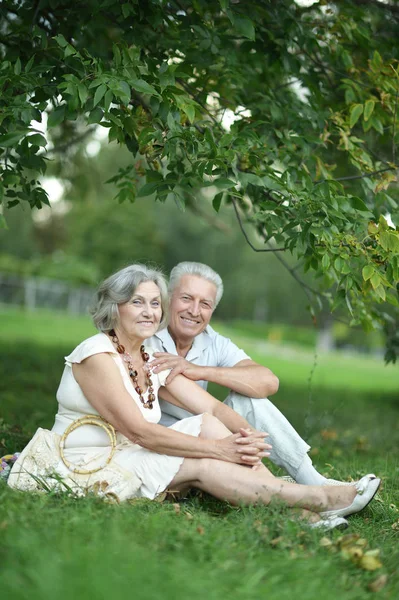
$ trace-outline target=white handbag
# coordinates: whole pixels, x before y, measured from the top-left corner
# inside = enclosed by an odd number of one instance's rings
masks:
[[[111,425],[97,415],[86,415],[71,424],[62,436],[54,432],[45,429],[39,428],[29,443],[21,453],[11,470],[8,480],[8,485],[17,490],[36,492],[63,491],[76,496],[81,496],[92,493],[113,501],[119,502],[136,497],[142,482],[136,475],[117,464],[114,458],[117,449],[115,431]],[[110,438],[110,450],[104,465],[90,468],[90,464],[75,466],[65,457],[65,441],[68,435],[78,427],[86,424],[97,425],[103,428],[108,434]]]

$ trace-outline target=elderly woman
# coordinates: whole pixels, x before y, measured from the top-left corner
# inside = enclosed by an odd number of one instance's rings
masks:
[[[94,322],[100,333],[82,342],[66,359],[66,364],[57,395],[59,406],[52,432],[39,431],[15,463],[9,478],[9,486],[20,489],[31,490],[64,486],[75,491],[90,489],[121,500],[140,496],[152,499],[168,488],[182,491],[193,486],[232,503],[268,503],[275,497],[292,507],[299,507],[313,512],[314,525],[330,527],[347,524],[343,517],[363,509],[377,492],[380,480],[370,474],[352,486],[306,486],[285,482],[274,477],[261,461],[270,447],[264,440],[266,433],[252,430],[244,419],[227,406],[215,399],[195,383],[179,375],[165,388],[166,374],[153,374],[147,364],[151,356],[151,349],[145,346],[145,341],[166,324],[168,299],[165,280],[159,271],[137,264],[122,269],[104,281],[98,291],[96,304],[92,312]],[[169,427],[158,425],[161,414],[158,400],[158,392],[168,401],[195,414]]]

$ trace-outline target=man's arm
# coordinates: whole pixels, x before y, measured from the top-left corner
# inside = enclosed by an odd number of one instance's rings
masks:
[[[155,360],[151,364],[155,374],[167,369],[172,369],[166,381],[166,385],[170,384],[176,375],[183,374],[186,378],[196,381],[202,380],[219,384],[243,395],[254,398],[263,398],[275,394],[279,386],[279,379],[273,374],[271,370],[249,359],[242,360],[232,367],[223,367],[201,366],[191,363],[182,357],[166,353],[154,353]]]
[[[161,387],[159,391],[159,396],[163,399],[189,411],[195,414],[206,412],[218,418],[231,432],[249,436],[247,440],[242,440],[238,443],[252,443],[256,446],[264,451],[271,449],[270,445],[264,443],[264,438],[269,435],[265,432],[255,432],[244,418],[224,403],[219,401],[202,388],[186,378],[179,376],[166,386]]]

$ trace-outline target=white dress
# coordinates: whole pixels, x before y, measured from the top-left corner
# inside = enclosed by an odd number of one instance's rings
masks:
[[[151,375],[155,397],[152,410],[144,408],[123,363],[123,359],[117,352],[110,338],[103,332],[84,340],[69,356],[65,357],[66,364],[56,396],[59,406],[52,432],[61,436],[72,422],[85,415],[99,415],[95,408],[90,404],[74,377],[72,367],[73,363],[80,363],[90,356],[101,353],[109,353],[118,367],[126,389],[146,420],[152,423],[158,423],[161,417],[161,412],[158,400],[158,390],[163,384],[168,372]],[[97,472],[95,479],[98,482],[104,472],[108,488],[112,491],[113,485],[120,488],[121,473],[134,474],[137,485],[131,486],[131,493],[115,494],[126,499],[130,497],[144,497],[152,499],[165,490],[178,472],[185,458],[158,454],[133,443],[121,433],[116,432],[116,449],[113,459],[108,467]],[[93,425],[85,425],[76,429],[68,435],[65,453],[66,458],[76,466],[87,469],[92,469],[104,463],[110,451],[110,441],[106,432],[100,427]],[[169,428],[194,436],[199,436],[202,423],[202,415],[197,415],[178,422]],[[18,485],[18,473],[21,469],[19,462],[23,452],[10,473],[9,484],[22,490],[23,485]],[[35,464],[41,466],[35,470],[35,477],[48,476],[48,469],[46,463],[36,459]],[[65,465],[60,463],[55,469],[61,477],[65,476]],[[79,482],[86,478],[88,483],[94,479],[92,475],[78,475]],[[146,348],[147,352],[151,355],[151,348]],[[148,389],[143,396],[146,400]]]

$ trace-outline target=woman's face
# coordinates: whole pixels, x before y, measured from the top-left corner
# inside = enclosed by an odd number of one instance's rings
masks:
[[[128,302],[118,305],[119,315],[118,329],[130,338],[134,338],[145,339],[151,337],[157,330],[162,317],[161,295],[158,286],[152,281],[142,283],[137,287],[133,296]]]

